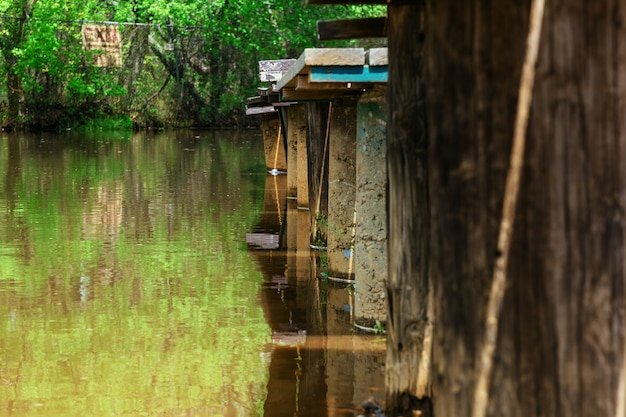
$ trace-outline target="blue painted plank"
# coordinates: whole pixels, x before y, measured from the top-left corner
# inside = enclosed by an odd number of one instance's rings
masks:
[[[344,83],[348,82],[363,83],[385,83],[388,79],[388,70],[387,66],[379,66],[371,67],[366,65],[364,66],[314,66],[310,67],[310,82],[340,82]]]

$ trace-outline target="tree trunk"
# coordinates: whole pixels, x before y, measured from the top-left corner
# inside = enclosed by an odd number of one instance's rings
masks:
[[[149,50],[149,42],[150,26],[137,26],[129,29],[130,47],[125,59],[124,66],[124,71],[120,77],[120,84],[125,86],[127,93],[126,103],[124,107],[127,111],[132,108],[132,104],[135,97],[136,83],[143,70],[143,65],[146,54]]]
[[[198,91],[194,84],[183,78],[181,81],[181,85],[183,97],[191,97],[192,99],[193,107],[191,104],[184,109],[188,117],[190,115],[197,117],[197,113],[198,109],[206,106],[205,100],[204,100],[200,91]],[[156,56],[171,76],[175,78],[181,74],[177,69],[177,63],[170,60],[162,46],[151,36],[149,36],[150,49]]]
[[[430,288],[428,272],[429,230],[429,217],[426,116],[425,109],[425,89],[423,69],[424,54],[423,45],[425,9],[423,0],[411,6],[388,6],[389,73],[388,94],[388,140],[387,159],[389,207],[388,221],[389,247],[387,293],[388,310],[387,333],[386,385],[387,395],[386,405],[388,417],[411,416],[419,410],[422,416],[430,416],[430,373],[432,334],[431,319],[428,306]]]
[[[626,4],[601,0],[591,3],[557,0],[546,5],[521,190],[513,232],[511,259],[507,273],[508,286],[500,319],[487,411],[489,416],[617,416],[624,408],[624,320],[625,308],[624,239],[626,192],[626,165],[623,154],[626,144],[623,116],[626,91],[620,75],[626,72],[625,28],[620,22],[626,17]],[[460,3],[452,0],[430,0],[428,6],[428,98],[430,151],[431,249],[431,277],[435,293],[435,326],[433,391],[434,416],[471,415],[478,362],[484,335],[486,306],[496,254],[496,246],[530,7],[529,1],[520,4],[475,0]]]
[[[24,30],[30,11],[37,0],[23,0],[15,2],[8,10],[19,10],[19,18],[10,18],[5,21],[6,33],[0,41],[0,46],[4,59],[4,63],[6,75],[6,81],[8,108],[6,117],[2,124],[2,130],[11,130],[15,128],[19,122],[24,96],[19,77],[15,70],[17,66],[18,59],[13,50],[18,47],[23,40],[24,34]]]

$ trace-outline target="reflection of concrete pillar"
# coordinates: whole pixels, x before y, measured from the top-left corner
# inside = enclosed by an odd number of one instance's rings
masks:
[[[298,143],[302,136],[306,141],[306,115],[304,106],[298,105],[289,106],[288,113],[288,120],[287,124],[288,128],[287,161],[288,182],[287,187],[288,197],[294,197],[298,195],[298,164]],[[300,149],[306,150],[306,146]],[[305,191],[308,193],[308,189]]]
[[[386,86],[379,86],[361,96],[357,108],[357,159],[356,224],[355,253],[355,320],[371,326],[375,320],[386,321],[385,294],[385,281],[387,274],[386,189],[387,185],[386,164]]]
[[[356,110],[357,98],[346,98],[334,101],[331,118],[330,129],[329,175],[328,194],[329,205],[328,210],[327,241],[329,274],[336,277],[347,278],[352,278],[354,271],[352,251],[354,241],[355,225],[356,169]]]
[[[298,262],[297,250],[298,236],[298,214],[297,205],[294,200],[287,200],[287,246],[287,275],[290,282],[297,282]]]
[[[353,396],[355,404],[360,404],[369,398],[374,397],[384,408],[385,398],[385,343],[375,339],[362,337],[357,339],[355,336],[353,349],[354,353],[353,360],[353,371],[354,377]]]
[[[297,248],[298,230],[297,224],[298,220],[298,212],[296,202],[293,200],[287,200],[287,243],[286,241],[287,250],[291,252],[295,252]]]
[[[266,179],[264,199],[264,208],[261,216],[260,225],[265,228],[265,232],[271,232],[277,234],[282,233],[286,206],[286,179],[285,175],[266,175]]]
[[[277,116],[273,115],[271,116],[264,116],[262,120],[262,128],[264,145],[266,162],[266,166],[268,170],[275,169],[281,171],[287,171],[287,166],[286,155],[281,132],[280,131],[280,122]]]
[[[344,410],[340,402],[351,407],[353,400],[352,384],[346,383],[354,380],[354,371],[353,367],[354,355],[350,341],[352,328],[350,315],[351,299],[351,293],[344,286],[334,285],[327,285],[326,322],[327,347],[326,358],[326,373],[328,381],[346,381],[342,383],[331,383],[327,385],[326,399],[329,405],[333,403],[334,407],[328,407],[328,417],[336,417],[345,413],[338,414],[340,410]]]
[[[311,278],[311,267],[312,265],[310,243],[310,226],[309,211],[297,210],[297,217],[296,268],[296,276],[298,281],[298,285],[306,285]],[[303,301],[304,305],[306,305],[306,301]]]

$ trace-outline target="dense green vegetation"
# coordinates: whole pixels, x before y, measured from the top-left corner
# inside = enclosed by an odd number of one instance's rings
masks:
[[[7,82],[0,84],[0,111],[3,127],[72,128],[88,120],[113,118],[116,125],[127,126],[132,123],[137,126],[191,125],[220,126],[247,123],[242,116],[245,98],[253,94],[258,83],[258,60],[297,57],[305,47],[319,47],[315,24],[316,20],[380,15],[382,11],[372,6],[304,7],[302,1],[284,0],[252,0],[240,1],[218,0],[87,0],[80,2],[24,0],[0,0],[0,32],[1,74]],[[100,52],[84,50],[81,28],[84,22],[117,22],[122,45],[122,66],[95,66],[93,57]]]

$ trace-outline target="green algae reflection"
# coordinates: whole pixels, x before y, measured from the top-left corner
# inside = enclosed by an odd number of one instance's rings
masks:
[[[182,133],[176,136],[134,137],[130,139],[92,142],[81,139],[41,137],[0,137],[0,375],[0,415],[31,416],[262,416],[269,373],[265,347],[270,333],[256,295],[263,279],[245,249],[245,233],[258,221],[263,192],[262,150],[252,138],[231,133],[198,134]]]

